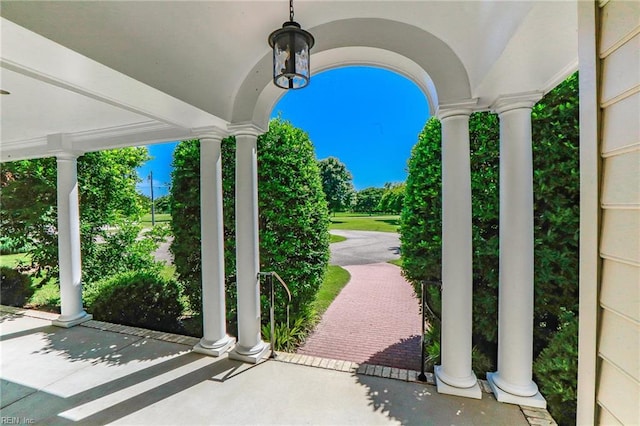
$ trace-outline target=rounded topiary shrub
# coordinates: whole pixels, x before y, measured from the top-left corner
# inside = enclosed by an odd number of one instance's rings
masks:
[[[31,287],[31,278],[27,275],[21,273],[13,269],[6,267],[1,267],[0,272],[1,276],[0,281],[0,303],[4,305],[20,307],[24,306],[25,304],[33,294],[33,290]]]
[[[88,310],[97,320],[169,332],[177,332],[181,331],[179,318],[184,310],[180,300],[180,289],[178,283],[172,279],[165,279],[155,272],[151,271],[131,271],[118,274],[94,283],[84,291],[84,302]]]

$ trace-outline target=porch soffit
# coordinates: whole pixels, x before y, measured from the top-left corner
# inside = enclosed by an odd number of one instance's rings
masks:
[[[68,90],[104,104],[95,108],[113,108],[115,118],[105,129],[152,121],[189,132],[194,127],[212,126],[225,127],[227,123],[251,120],[267,115],[280,94],[270,89],[271,64],[266,36],[287,18],[287,5],[284,1],[134,2],[55,1],[39,2],[2,1],[2,63],[3,81],[9,81],[7,70],[35,77],[12,67],[24,63],[6,61],[7,48],[21,49],[25,44],[8,41],[4,34],[6,26],[14,22],[57,43],[51,44],[91,61],[92,67],[52,62],[43,57],[38,72],[56,76],[50,80],[34,77],[61,90]],[[316,35],[317,43],[311,62],[313,72],[347,64],[369,64],[389,68],[410,78],[427,94],[432,104],[478,97],[481,105],[488,105],[500,94],[548,89],[542,85],[557,81],[573,70],[577,54],[575,2],[478,2],[328,1],[300,0],[296,5],[296,19]],[[3,125],[8,133],[28,133],[28,129],[13,130],[5,118],[12,95],[2,97]],[[42,102],[29,118],[49,117],[46,104]],[[95,78],[96,64],[113,78]],[[53,120],[50,124],[63,134],[70,131]],[[257,101],[270,110],[257,111]],[[77,113],[78,122],[92,123]],[[96,111],[97,116],[108,117],[109,113]],[[52,83],[70,80],[71,85]],[[86,125],[96,128],[104,123]],[[188,117],[199,117],[192,123]]]

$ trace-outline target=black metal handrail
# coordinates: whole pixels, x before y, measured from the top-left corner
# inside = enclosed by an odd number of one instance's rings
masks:
[[[276,358],[274,344],[275,346],[275,298],[274,277],[286,291],[288,297],[288,301],[286,307],[286,316],[287,328],[290,328],[289,319],[289,310],[292,299],[291,293],[288,287],[281,277],[274,271],[269,272],[258,272],[258,280],[261,276],[265,276],[270,289],[270,339],[271,351],[270,358]]]
[[[425,352],[424,341],[426,321],[426,311],[427,309],[434,319],[440,319],[435,313],[431,307],[429,303],[428,298],[426,294],[427,286],[424,284],[435,285],[442,289],[442,284],[438,281],[420,281],[421,291],[421,308],[422,330],[420,342],[421,358],[421,370],[417,380],[423,381],[423,382],[427,380],[425,372]]]

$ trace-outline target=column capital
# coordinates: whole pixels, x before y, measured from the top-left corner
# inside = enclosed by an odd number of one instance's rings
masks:
[[[75,151],[55,151],[51,153],[56,157],[57,160],[70,161],[76,160],[85,153],[81,151],[73,150]]]
[[[208,139],[212,139],[221,140],[229,135],[229,131],[225,129],[221,128],[217,126],[208,126],[202,127],[192,129],[192,131],[196,136],[199,140]]]
[[[516,109],[530,109],[543,97],[543,92],[537,91],[526,92],[499,96],[490,107],[490,110],[498,114]]]
[[[258,136],[264,133],[267,133],[265,129],[251,122],[246,122],[242,123],[229,124],[228,128],[231,133],[236,136]]]
[[[83,155],[84,151],[75,148],[71,136],[67,134],[53,134],[47,135],[47,147],[49,152],[59,160],[74,160]]]
[[[436,116],[441,120],[451,117],[456,116],[470,116],[470,114],[474,112],[474,110],[477,106],[478,98],[474,98],[456,102],[438,105],[436,112]]]

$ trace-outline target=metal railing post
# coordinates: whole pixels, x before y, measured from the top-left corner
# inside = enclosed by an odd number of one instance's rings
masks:
[[[425,316],[426,312],[425,305],[425,288],[424,281],[421,281],[421,310],[422,326],[422,330],[420,342],[421,358],[421,366],[420,373],[417,379],[423,382],[427,380],[425,373],[425,350],[424,346],[425,326]]]
[[[270,324],[271,330],[270,328],[271,336],[271,351],[270,358],[276,359],[275,348],[275,306],[274,308],[275,302],[275,296],[273,278],[273,273],[268,275],[268,281],[270,288]]]
[[[270,339],[271,353],[269,357],[274,359],[277,358],[275,350],[276,337],[275,336],[275,291],[274,276],[285,290],[288,298],[287,309],[287,328],[289,328],[289,306],[292,300],[291,292],[280,276],[274,271],[270,272],[258,272],[258,279],[263,276],[267,276],[267,283],[269,286],[269,293],[270,291],[269,299],[270,305],[269,309],[270,319]]]

